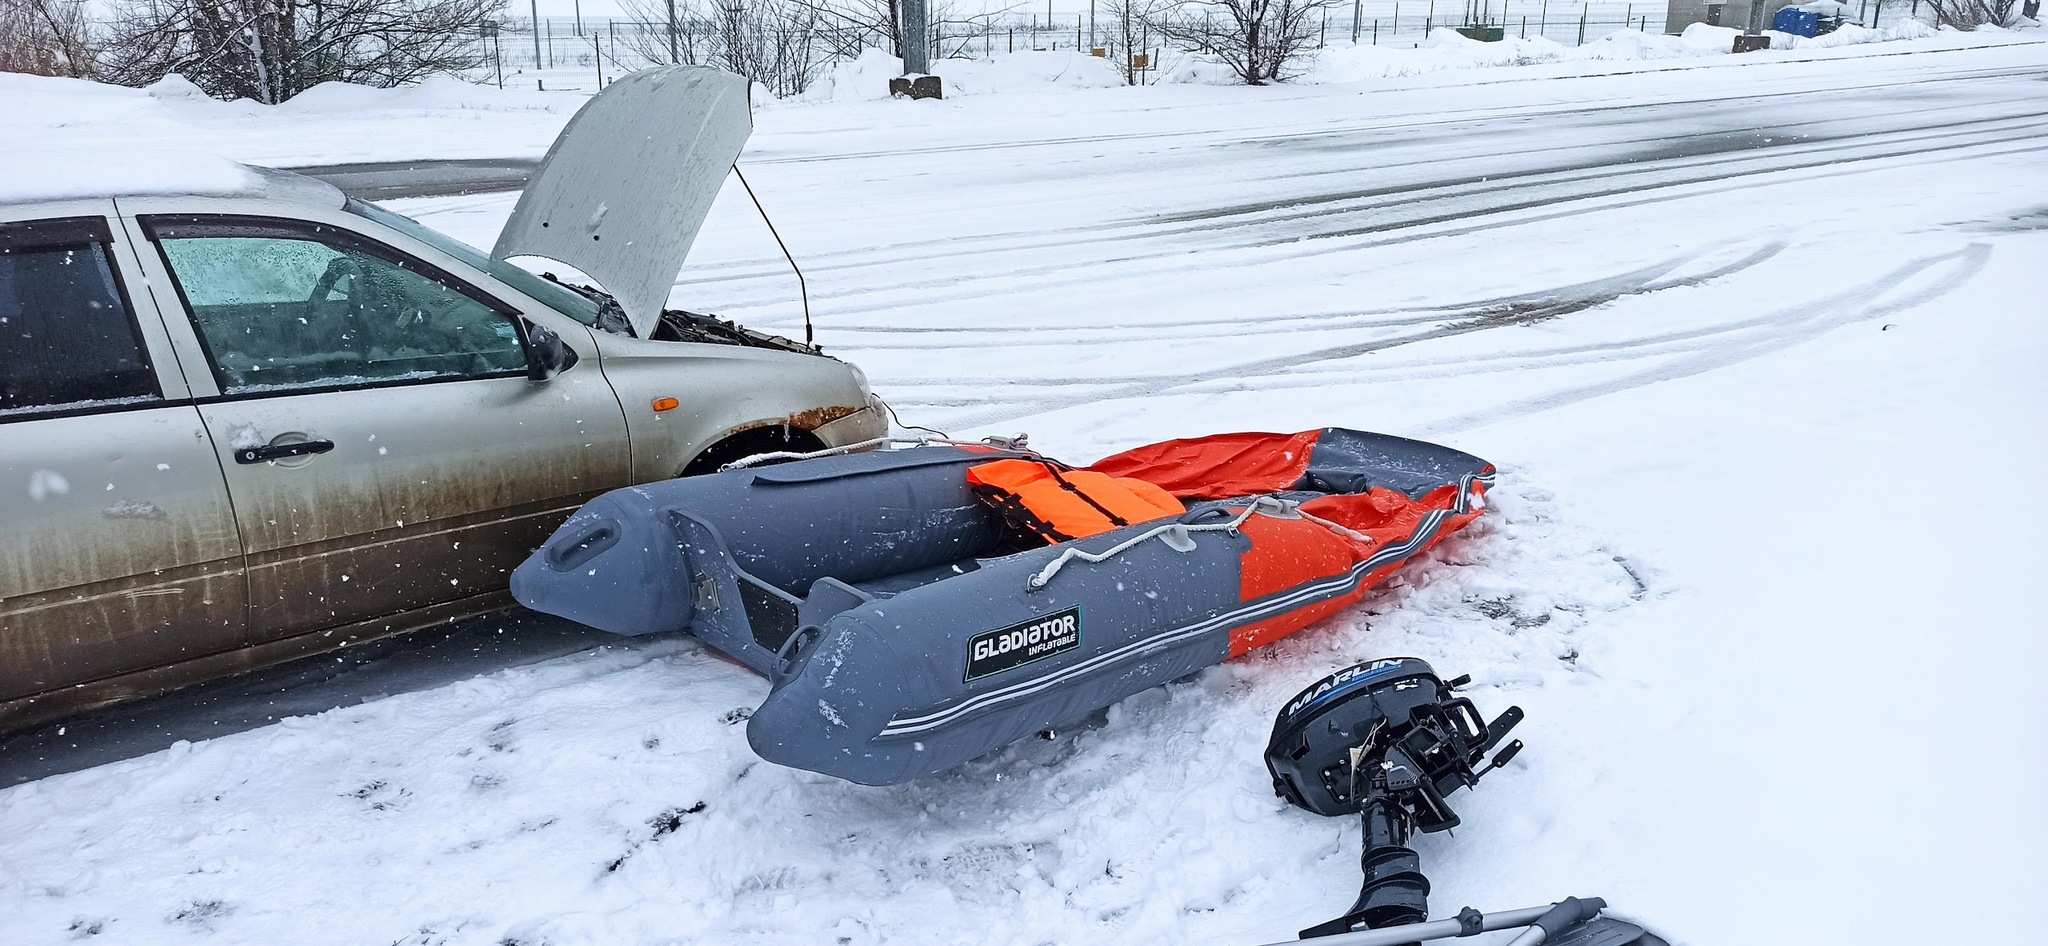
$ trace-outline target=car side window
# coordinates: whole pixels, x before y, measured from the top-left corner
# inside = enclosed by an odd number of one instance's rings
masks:
[[[507,376],[526,372],[528,359],[514,319],[460,289],[452,280],[392,251],[331,227],[247,218],[195,218],[148,223],[211,357],[224,394],[241,394],[372,385],[401,382]]]
[[[103,217],[82,217],[0,224],[0,419],[42,414],[60,410],[110,406],[159,400],[162,395],[132,314],[119,285],[109,257],[110,231]]]

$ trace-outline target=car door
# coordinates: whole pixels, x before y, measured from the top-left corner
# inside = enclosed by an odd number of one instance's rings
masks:
[[[342,224],[261,216],[144,214],[135,218],[183,307],[181,330],[189,331],[214,392],[200,399],[199,412],[218,449],[248,559],[249,635],[254,643],[350,625],[408,625],[502,604],[510,570],[585,498],[625,483],[629,452],[621,408],[598,368],[588,331],[556,315],[556,331],[588,361],[546,381],[529,381],[529,322],[512,306],[455,275],[459,262],[427,259]]]
[[[33,220],[0,209],[0,703],[229,650],[244,643],[244,584],[242,554],[220,465],[170,349],[161,320],[134,276],[134,258],[109,220],[110,200],[40,208]]]

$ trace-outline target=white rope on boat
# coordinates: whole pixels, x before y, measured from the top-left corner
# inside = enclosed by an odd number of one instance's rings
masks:
[[[886,436],[865,441],[808,452],[784,451],[756,454],[733,461],[720,467],[720,471],[742,469],[774,461],[803,460],[838,455],[886,445],[909,446],[913,447],[937,445],[968,447],[988,447],[1035,456],[1031,451],[988,441],[969,441],[932,437],[908,437]]]
[[[1187,552],[1195,548],[1191,533],[1222,531],[1237,535],[1243,523],[1255,514],[1280,519],[1301,519],[1322,526],[1343,537],[1369,545],[1376,543],[1374,538],[1327,519],[1302,511],[1300,502],[1271,496],[1251,497],[1251,504],[1230,522],[1196,525],[1175,522],[1162,525],[1126,540],[1099,553],[1093,553],[1071,546],[1027,580],[1027,588],[1033,591],[1045,587],[1067,562],[1077,559],[1093,564],[1104,562],[1150,539],[1157,538],[1176,551]]]
[[[1157,538],[1176,551],[1187,552],[1196,548],[1190,534],[1201,532],[1227,532],[1236,535],[1244,522],[1256,514],[1281,519],[1301,519],[1321,525],[1342,536],[1368,544],[1375,542],[1371,537],[1331,521],[1303,512],[1299,502],[1268,496],[1256,496],[1243,511],[1228,523],[1193,525],[1177,522],[1167,523],[1130,538],[1099,553],[1093,553],[1074,547],[1068,548],[1027,580],[1027,589],[1042,589],[1068,562],[1076,559],[1093,564],[1104,562],[1146,541]]]
[[[1299,504],[1295,503],[1293,510],[1302,519],[1322,526],[1342,536],[1367,545],[1374,544],[1376,540],[1372,537],[1363,533],[1353,530],[1339,523],[1307,513],[1299,508]]]

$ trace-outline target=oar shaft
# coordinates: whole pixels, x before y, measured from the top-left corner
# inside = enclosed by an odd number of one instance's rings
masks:
[[[1269,946],[1343,946],[1399,946],[1420,941],[1468,935],[1466,925],[1455,918],[1379,929],[1355,931],[1314,938],[1310,940],[1270,944]],[[1554,905],[1535,907],[1483,914],[1480,920],[1480,931],[1488,932],[1527,925],[1550,911]]]

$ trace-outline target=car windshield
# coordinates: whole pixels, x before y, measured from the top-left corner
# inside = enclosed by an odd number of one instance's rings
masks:
[[[481,270],[521,292],[586,325],[595,325],[600,311],[598,303],[583,295],[511,263],[500,260],[400,214],[351,197],[344,206],[347,210],[401,232]]]

